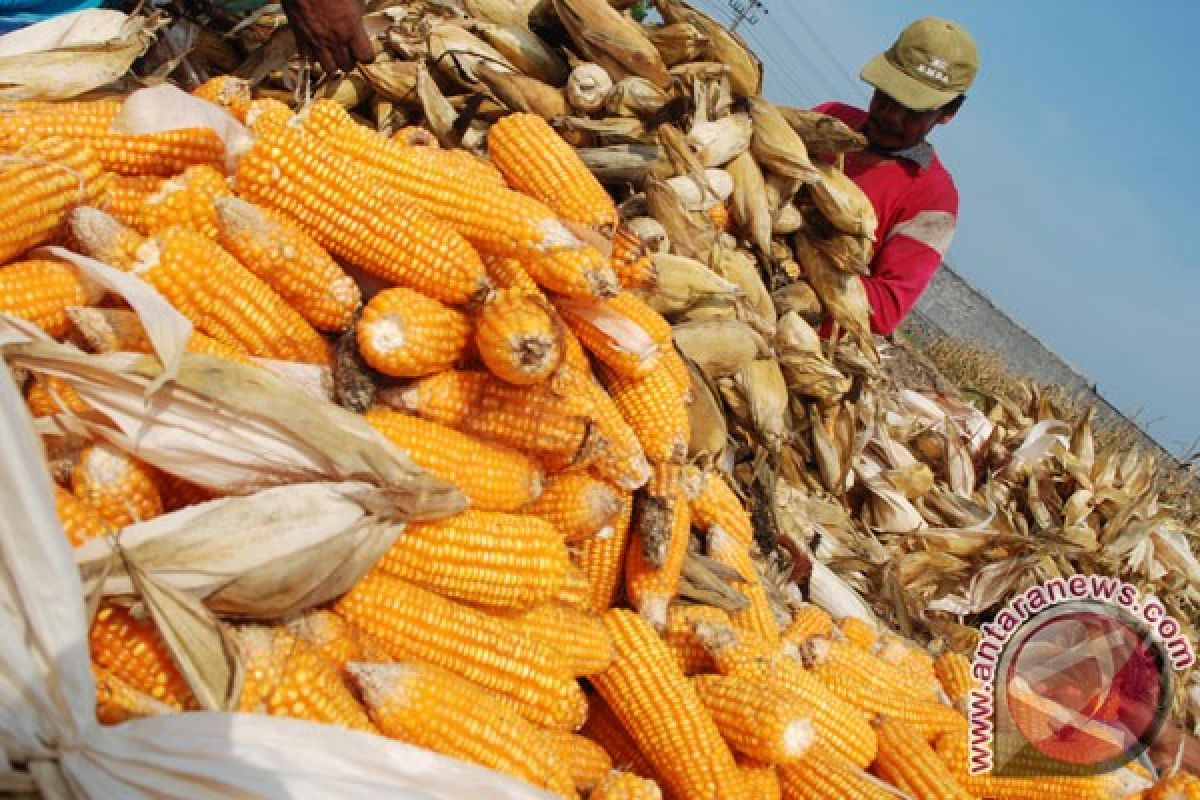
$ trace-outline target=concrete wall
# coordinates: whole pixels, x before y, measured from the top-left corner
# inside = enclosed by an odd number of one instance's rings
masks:
[[[1071,394],[1096,405],[1098,422],[1113,424],[1130,420],[1094,391],[1094,382],[1060,357],[947,265],[943,264],[903,327],[918,338],[940,335],[976,342],[996,351],[1014,374],[1030,377],[1042,384],[1061,386]],[[1152,438],[1143,433],[1144,445],[1169,457],[1174,458]]]

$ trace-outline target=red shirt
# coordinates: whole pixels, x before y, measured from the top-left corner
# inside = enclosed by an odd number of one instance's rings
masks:
[[[890,158],[867,152],[846,154],[844,171],[862,189],[874,206],[879,224],[869,275],[862,278],[872,310],[871,327],[876,334],[889,335],[906,316],[928,285],[947,251],[955,231],[958,209],[958,193],[952,178],[934,153],[927,168],[902,158]],[[860,130],[867,120],[867,111],[839,103],[825,103],[814,110],[837,118],[855,130]]]

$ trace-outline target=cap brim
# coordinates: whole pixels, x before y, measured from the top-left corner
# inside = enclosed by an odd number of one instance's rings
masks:
[[[888,60],[885,54],[880,54],[867,63],[860,72],[861,79],[883,92],[900,104],[914,111],[928,111],[940,108],[958,97],[958,92],[934,89],[910,77]]]

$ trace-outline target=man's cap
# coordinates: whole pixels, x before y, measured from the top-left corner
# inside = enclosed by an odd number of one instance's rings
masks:
[[[978,55],[975,41],[965,29],[950,20],[934,17],[926,17],[911,24],[903,30],[890,49],[872,59],[863,67],[860,76],[864,81],[885,93],[898,103],[914,111],[928,111],[942,107],[966,91],[972,83],[978,71]]]

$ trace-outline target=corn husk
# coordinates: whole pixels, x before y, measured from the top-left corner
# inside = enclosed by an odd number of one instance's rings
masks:
[[[754,130],[753,122],[748,114],[736,113],[714,121],[697,123],[688,131],[687,140],[695,150],[699,162],[706,168],[724,166],[749,150]]]
[[[642,367],[649,368],[662,356],[662,349],[641,326],[619,313],[611,309],[607,303],[563,297],[556,297],[554,303],[559,312],[565,316],[578,318],[603,335],[609,348],[635,358]]]
[[[779,318],[792,311],[798,314],[807,322],[813,325],[817,324],[823,315],[823,308],[820,301],[812,287],[806,280],[798,280],[776,290],[771,296]]]
[[[766,358],[771,353],[768,344],[752,327],[736,320],[731,319],[687,322],[673,326],[673,336],[677,349],[712,380],[731,377],[756,360]]]
[[[672,169],[672,174],[677,177],[688,177],[699,186],[712,191],[708,184],[707,171],[693,150],[686,135],[674,125],[664,124],[657,129],[657,136],[663,152]]]
[[[474,19],[497,25],[512,26],[523,26],[529,23],[529,10],[523,3],[516,0],[462,0],[462,4]]]
[[[668,177],[668,170],[659,147],[655,145],[637,144],[639,145],[620,145],[592,148],[580,148],[576,152],[601,183],[612,185],[642,184],[648,175]]]
[[[755,158],[764,169],[802,183],[813,183],[820,180],[821,176],[809,159],[804,141],[791,127],[775,105],[761,97],[753,97],[749,99],[750,114],[753,124],[752,150]]]
[[[810,152],[824,156],[835,156],[843,153],[864,150],[867,144],[865,136],[855,131],[835,117],[806,109],[778,106],[781,115],[803,140]]]
[[[380,59],[370,64],[360,64],[356,70],[380,97],[396,102],[404,102],[411,101],[416,91],[418,79],[418,63],[399,60],[386,60]]]
[[[585,134],[585,138],[600,144],[636,144],[645,142],[647,137],[644,125],[639,119],[632,117],[609,117],[597,119],[586,117],[564,116],[554,120],[555,127],[561,131],[573,132],[579,134]]]
[[[428,63],[435,65],[441,75],[468,89],[479,88],[479,79],[475,71],[482,64],[486,64],[499,71],[518,72],[517,68],[498,51],[479,38],[460,26],[447,24],[434,25],[428,35]]]
[[[795,310],[780,316],[774,344],[788,387],[793,393],[815,399],[827,405],[838,400],[850,390],[853,382],[824,357],[820,336]]]
[[[570,71],[566,62],[539,37],[522,25],[498,25],[484,22],[472,25],[471,29],[500,54],[522,74],[555,87],[562,87],[566,84]]]
[[[568,106],[563,92],[534,78],[514,72],[499,70],[487,64],[481,64],[476,69],[476,75],[498,101],[512,111],[534,113],[550,121],[568,114]]]
[[[724,398],[735,417],[745,426],[756,432],[768,449],[775,453],[788,441],[791,426],[786,382],[778,362],[772,359],[760,359],[744,366],[732,377],[721,380],[719,384]]]
[[[648,80],[638,77],[624,78],[615,85],[606,98],[605,108],[608,114],[629,117],[634,116],[643,117],[655,114],[665,105],[670,98],[669,94]]]
[[[460,141],[461,133],[455,129],[459,114],[436,84],[423,62],[418,62],[415,91],[428,126],[436,136],[442,147],[457,147]]]
[[[814,230],[809,230],[802,234],[811,246],[822,253],[830,265],[843,272],[855,275],[867,275],[870,271],[870,264],[873,254],[873,246],[870,240],[864,236],[848,234],[833,231],[828,235],[823,235]]]
[[[685,358],[691,378],[691,389],[692,401],[688,406],[690,433],[688,453],[689,462],[702,458],[719,461],[725,451],[728,435],[727,424],[717,396],[717,391],[697,365]]]
[[[127,96],[117,116],[110,125],[111,131],[133,134],[157,133],[191,127],[206,127],[212,129],[222,140],[226,149],[225,167],[231,172],[236,166],[237,158],[253,144],[247,129],[225,109],[195,97],[173,85],[165,84],[137,90]]]
[[[760,94],[762,87],[762,64],[738,36],[710,17],[692,8],[680,0],[656,0],[655,4],[668,24],[688,23],[708,39],[704,52],[706,61],[724,65],[728,68],[732,91],[739,97],[748,97]]]
[[[869,457],[861,456],[854,461],[854,468],[858,479],[870,494],[866,509],[869,513],[869,527],[884,533],[910,533],[928,526],[918,510],[913,506],[904,493],[888,482],[880,465]]]
[[[667,183],[674,189],[687,210],[692,211],[706,211],[714,205],[725,202],[732,196],[734,188],[733,178],[725,170],[710,169],[704,171],[705,181],[703,185],[689,175],[681,175],[668,179]]]
[[[347,109],[356,108],[369,100],[374,91],[372,86],[361,74],[353,73],[339,79],[331,81],[323,85],[315,94],[316,99],[330,99]]]
[[[671,244],[666,230],[662,224],[652,217],[643,216],[627,220],[624,224],[629,232],[635,235],[649,254],[668,254]]]
[[[653,288],[642,292],[642,296],[649,305],[660,313],[668,316],[680,313],[705,300],[723,297],[734,298],[741,293],[737,285],[720,277],[702,263],[694,259],[662,253],[655,253],[652,258],[659,279]]]
[[[825,312],[843,329],[852,335],[861,347],[870,354],[875,354],[869,319],[871,311],[862,282],[858,277],[837,269],[824,254],[813,246],[806,237],[797,237],[799,245],[798,257],[805,270],[809,282],[820,299]]]
[[[744,152],[728,164],[728,172],[734,181],[734,190],[731,200],[732,215],[739,228],[747,232],[751,241],[765,254],[771,251],[773,222],[763,175],[750,152]]]
[[[704,258],[711,250],[716,238],[716,232],[707,216],[700,212],[690,212],[684,206],[679,196],[669,184],[650,175],[645,182],[646,201],[650,215],[665,228],[673,253],[693,258]]]
[[[645,29],[646,35],[658,50],[667,66],[671,67],[700,59],[709,40],[699,29],[689,23],[677,23],[669,25],[651,26]]]
[[[603,108],[614,85],[609,73],[600,65],[592,63],[586,63],[575,67],[569,75],[566,87],[566,96],[572,107],[585,114],[595,112]]]
[[[874,240],[878,222],[873,205],[860,187],[840,170],[833,166],[818,166],[822,179],[810,184],[810,193],[814,202],[825,217],[835,228],[845,233],[860,235]]]
[[[632,76],[642,77],[664,90],[670,87],[670,75],[657,50],[643,32],[642,27],[630,18],[621,14],[602,0],[553,0],[553,8],[572,40],[585,57],[604,68],[608,74],[618,80]]]
[[[776,331],[776,317],[774,305],[754,260],[742,251],[718,249],[710,257],[710,265],[718,275],[736,284],[742,292],[740,304],[745,306],[753,316],[746,318],[761,334],[769,340],[774,338]]]

